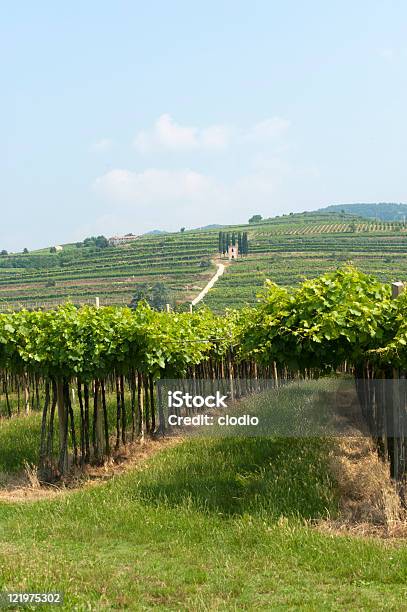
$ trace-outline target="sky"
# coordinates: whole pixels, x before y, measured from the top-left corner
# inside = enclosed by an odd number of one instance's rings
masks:
[[[18,0],[2,4],[0,27],[1,86],[0,105],[0,248],[13,251],[75,241],[91,235],[138,234],[156,228],[174,231],[182,227],[244,222],[253,214],[268,216],[318,208],[335,202],[407,202],[406,158],[407,136],[407,3],[402,0],[330,0],[254,0],[156,1],[94,0],[65,2]]]

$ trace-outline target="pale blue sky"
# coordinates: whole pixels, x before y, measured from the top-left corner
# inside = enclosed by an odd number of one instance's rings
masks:
[[[368,201],[407,201],[406,157],[407,135],[407,3],[400,1],[295,0],[234,1],[151,1],[95,0],[62,2],[18,0],[2,4],[0,27],[1,85],[0,199],[2,208],[0,248],[15,250],[80,239],[91,234],[138,233],[154,228],[174,229],[216,223],[239,222],[258,212],[265,216],[314,208],[337,202]]]

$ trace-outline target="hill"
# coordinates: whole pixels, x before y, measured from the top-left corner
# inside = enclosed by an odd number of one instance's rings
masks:
[[[149,235],[160,235],[168,233],[164,230],[154,229],[155,230],[151,230],[145,233],[144,235],[148,236]]]
[[[186,232],[181,234],[145,235],[130,243],[105,247],[65,245],[63,251],[51,253],[49,248],[29,253],[4,255],[0,257],[0,304],[3,303],[3,309],[9,306],[50,306],[69,299],[78,304],[94,302],[97,295],[103,304],[128,305],[137,284],[162,282],[168,287],[177,301],[186,301],[193,298],[203,288],[215,267],[211,262],[211,258],[216,250],[217,234]]]
[[[173,233],[144,235],[130,243],[102,248],[81,243],[65,245],[62,251],[51,253],[49,248],[22,254],[0,255],[0,309],[56,305],[69,299],[78,304],[93,303],[98,295],[102,304],[128,305],[138,284],[162,282],[167,287],[177,303],[188,302],[195,298],[216,270],[215,262],[218,257],[218,227]],[[225,273],[205,299],[205,303],[217,311],[221,311],[226,307],[239,307],[247,303],[252,303],[267,277],[282,285],[294,285],[304,277],[314,277],[351,259],[361,270],[374,273],[383,281],[404,280],[407,267],[407,229],[403,222],[378,222],[346,213],[316,211],[285,215],[249,224],[224,226],[221,231],[247,231],[249,241],[249,255],[229,264]]]
[[[319,210],[322,213],[327,212],[340,213],[342,212],[366,218],[387,221],[401,221],[405,222],[407,215],[407,204],[397,203],[355,203],[353,204],[337,204],[326,207]]]
[[[324,212],[315,212],[286,215],[246,226],[249,238],[249,257],[238,260],[228,267],[224,275],[205,299],[205,303],[216,311],[220,311],[227,305],[237,307],[254,302],[266,279],[285,286],[294,286],[305,277],[312,278],[326,271],[333,270],[347,261],[351,261],[363,271],[373,273],[386,282],[405,279],[407,266],[407,229],[402,222],[377,222],[357,217],[346,213]]]

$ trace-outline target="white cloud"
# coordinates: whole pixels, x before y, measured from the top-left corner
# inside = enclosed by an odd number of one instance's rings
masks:
[[[151,168],[139,173],[121,169],[115,169],[96,179],[94,186],[96,192],[116,201],[143,205],[164,202],[169,204],[175,201],[179,202],[204,200],[217,189],[215,181],[204,175],[190,170],[170,171]]]
[[[227,148],[233,135],[233,131],[232,129],[222,125],[216,125],[203,129],[200,134],[202,146],[203,148],[218,149],[223,149]]]
[[[197,139],[197,129],[192,127],[187,127],[176,124],[168,114],[163,114],[157,120],[152,131],[141,131],[136,137],[134,144],[143,153],[158,149],[179,150],[188,150],[192,148],[196,148],[198,144]]]
[[[163,114],[156,121],[152,129],[140,131],[133,142],[135,147],[140,153],[166,152],[178,152],[208,150],[226,150],[232,143],[245,145],[249,142],[253,144],[276,144],[287,131],[291,124],[288,120],[277,116],[268,118],[246,129],[242,129],[225,125],[215,125],[203,128],[182,125],[175,122],[169,114]]]
[[[145,213],[145,206],[157,213],[162,207],[166,212],[166,216],[177,208],[186,206],[191,210],[205,206],[205,213],[209,209],[216,214],[222,207],[239,208],[241,203],[245,206],[260,198],[269,198],[274,195],[276,185],[279,181],[279,172],[265,172],[261,170],[255,171],[241,177],[236,181],[227,184],[218,182],[212,178],[191,170],[171,171],[152,168],[139,173],[121,169],[112,170],[95,180],[93,187],[95,192],[105,198],[110,202],[130,208],[134,211],[141,210]]]
[[[215,150],[224,149],[228,146],[230,134],[227,126],[221,125],[217,125],[202,129],[190,126],[184,126],[176,123],[169,114],[163,114],[156,121],[152,130],[140,131],[137,135],[134,141],[134,146],[142,153],[146,153],[158,151],[187,151],[204,149]]]
[[[217,183],[214,179],[189,169],[174,171],[151,168],[141,172],[135,172],[123,169],[116,169],[108,172],[96,180],[93,185],[93,191],[108,203],[108,209],[101,208],[100,218],[95,220],[101,232],[109,235],[129,231],[140,233],[153,228],[177,229],[183,225],[188,226],[199,224],[201,219],[205,219],[207,215],[216,217],[219,207],[225,207],[227,195],[223,186]],[[114,215],[108,220],[107,214]]]
[[[102,138],[91,145],[90,149],[92,152],[99,153],[103,153],[111,149],[112,145],[113,144],[111,139],[107,138]]]
[[[110,222],[102,210],[98,225],[100,229],[104,223],[110,227],[104,232],[111,233],[125,231],[141,232],[156,226],[174,229],[181,225],[196,226],[211,222],[234,222],[235,218],[244,219],[255,202],[257,207],[266,206],[271,211],[275,205],[277,177],[271,173],[256,171],[230,183],[221,183],[210,177],[191,170],[174,171],[151,168],[140,173],[122,169],[111,170],[97,179],[93,185],[94,192],[109,202],[109,212],[114,207],[115,220],[111,217]]]
[[[271,117],[273,118],[268,118],[256,124],[246,132],[245,137],[248,141],[259,143],[271,142],[275,141],[286,133],[291,124],[289,120],[279,117]]]

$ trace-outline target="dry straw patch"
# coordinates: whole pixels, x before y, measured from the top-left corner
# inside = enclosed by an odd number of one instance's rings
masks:
[[[355,435],[347,437],[338,437],[333,440],[333,446],[330,456],[330,467],[338,486],[340,498],[340,514],[338,519],[329,521],[323,521],[318,526],[324,530],[343,533],[353,533],[357,535],[373,535],[390,538],[402,538],[407,536],[407,514],[400,497],[400,486],[390,479],[390,471],[388,463],[382,461],[379,457],[373,441],[367,437]]]

